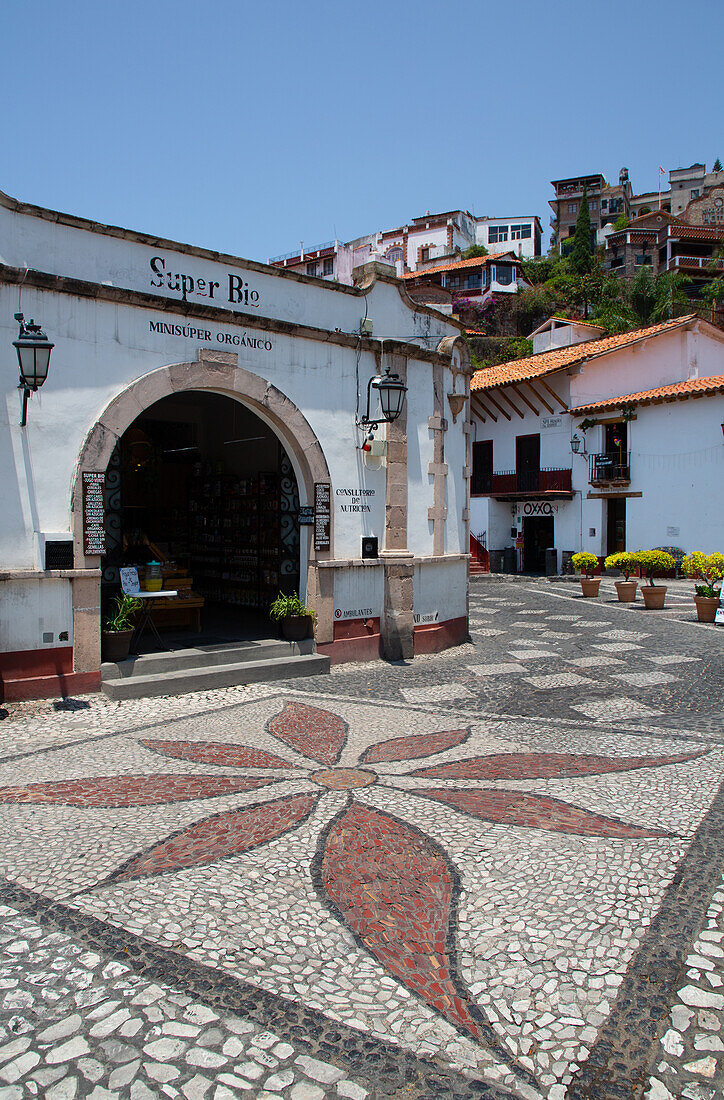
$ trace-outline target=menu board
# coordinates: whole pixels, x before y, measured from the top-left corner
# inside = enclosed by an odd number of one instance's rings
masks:
[[[102,555],[106,554],[105,519],[105,473],[99,472],[82,472],[83,542],[83,551],[86,556]]]
[[[331,545],[331,487],[329,483],[315,483],[314,488],[314,545],[315,551],[329,550]]]

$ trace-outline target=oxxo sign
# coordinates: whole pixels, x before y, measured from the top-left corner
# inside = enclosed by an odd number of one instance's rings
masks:
[[[152,275],[149,284],[155,288],[163,288],[180,293],[182,302],[188,301],[189,297],[241,305],[246,307],[259,308],[260,294],[245,281],[242,275],[229,272],[223,287],[220,282],[185,273],[168,271],[166,260],[161,256],[154,256],[149,262]]]

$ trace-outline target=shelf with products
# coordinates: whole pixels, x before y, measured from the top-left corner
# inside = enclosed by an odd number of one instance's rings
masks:
[[[207,599],[255,609],[266,606],[278,588],[281,571],[279,480],[275,473],[264,473],[245,478],[217,470],[213,471],[197,468],[189,480],[188,513],[189,550],[197,588]]]

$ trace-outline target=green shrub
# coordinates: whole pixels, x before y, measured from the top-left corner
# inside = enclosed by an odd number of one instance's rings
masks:
[[[648,579],[650,586],[654,585],[654,577],[676,570],[676,562],[672,555],[662,550],[637,551],[634,556],[636,563],[640,568],[642,575]]]
[[[604,564],[606,569],[617,569],[623,574],[627,582],[630,576],[636,569],[638,564],[634,553],[625,551],[615,553],[606,557]]]
[[[583,574],[588,578],[592,577],[599,564],[598,558],[593,554],[586,552],[580,552],[572,555],[572,562],[574,569]]]
[[[104,624],[104,629],[108,632],[120,632],[133,629],[134,625],[133,619],[135,615],[142,606],[142,602],[140,598],[121,593],[113,598],[113,611],[107,615]]]
[[[724,554],[717,552],[707,555],[700,551],[695,551],[685,557],[681,563],[682,570],[687,577],[700,580],[706,583],[695,586],[696,595],[712,598],[719,598],[721,590],[721,582],[724,575]],[[718,580],[719,586],[715,586]]]
[[[269,614],[272,620],[279,621],[289,617],[301,617],[308,616],[312,618],[316,625],[317,617],[316,612],[305,604],[296,592],[288,594],[280,593],[271,604]]]

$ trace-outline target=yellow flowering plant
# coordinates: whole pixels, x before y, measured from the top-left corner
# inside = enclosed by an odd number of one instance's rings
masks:
[[[604,562],[605,569],[616,569],[623,573],[626,582],[628,582],[630,576],[636,569],[638,565],[637,559],[635,553],[622,551],[607,556]]]
[[[671,571],[675,571],[676,563],[672,555],[665,551],[655,549],[646,551],[639,551],[634,555],[636,563],[641,568],[641,574],[647,578],[650,586],[654,586],[654,576],[660,576]]]
[[[574,568],[588,578],[592,578],[599,563],[598,558],[591,553],[585,552],[580,552],[573,555],[571,560]]]
[[[705,583],[695,586],[697,596],[712,598],[720,598],[721,584],[724,574],[724,554],[716,552],[707,555],[700,551],[695,551],[686,556],[681,563],[682,570],[687,577],[700,580]],[[719,582],[718,587],[715,582]]]

